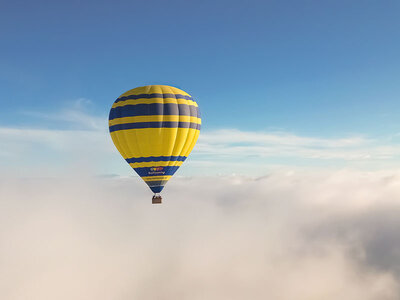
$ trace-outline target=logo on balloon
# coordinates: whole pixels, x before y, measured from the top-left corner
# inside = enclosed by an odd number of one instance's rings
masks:
[[[163,175],[165,174],[164,167],[152,167],[148,169],[150,170],[149,171],[148,174],[151,175]]]
[[[163,167],[153,167],[149,169],[151,170],[149,171],[154,171],[152,172],[158,171],[162,171],[163,169]]]

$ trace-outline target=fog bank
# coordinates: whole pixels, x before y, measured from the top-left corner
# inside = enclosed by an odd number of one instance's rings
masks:
[[[163,205],[151,205],[151,192],[139,178],[33,179],[3,179],[0,184],[0,298],[4,300],[41,299],[123,300],[140,299],[207,299],[211,300],[262,299],[291,300],[329,299],[369,300],[400,299],[400,241],[398,233],[400,229],[400,173],[340,171],[332,173],[311,172],[307,173],[276,173],[260,178],[238,177],[215,177],[173,178],[165,188]]]

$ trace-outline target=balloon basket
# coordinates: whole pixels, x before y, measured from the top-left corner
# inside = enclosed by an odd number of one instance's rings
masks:
[[[159,195],[154,195],[152,198],[152,204],[161,204],[162,202],[162,197]]]

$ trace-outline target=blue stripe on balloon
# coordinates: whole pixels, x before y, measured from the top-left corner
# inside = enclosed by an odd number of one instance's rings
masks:
[[[165,181],[147,181],[146,183],[154,193],[160,193],[164,187],[167,181],[163,180]]]
[[[120,97],[115,101],[115,103],[127,100],[133,99],[141,99],[146,98],[144,99],[161,98],[171,98],[180,99],[193,100],[193,98],[191,96],[179,94],[165,93],[164,94],[158,93],[153,93],[151,94],[146,94],[132,95]]]
[[[162,171],[151,171],[152,167],[148,167],[134,168],[134,169],[138,174],[140,177],[157,176],[165,176],[172,175],[176,172],[179,167],[180,166],[164,166],[166,167],[162,167]]]
[[[150,190],[151,189],[153,193],[159,193],[163,190],[164,186],[150,186]]]
[[[184,160],[188,157],[182,156],[152,156],[148,157],[145,157],[129,158],[125,160],[129,163],[154,162],[165,161],[186,161]]]
[[[191,116],[195,117],[198,116],[198,109],[196,106],[184,104],[166,103],[150,103],[152,104],[147,104],[127,105],[123,106],[115,107],[110,110],[109,119],[110,120],[117,118],[138,116],[157,115],[176,115]]]
[[[191,128],[200,130],[200,124],[196,123],[184,122],[136,122],[134,123],[117,124],[109,127],[109,131],[112,132],[120,130],[134,129],[155,128]]]

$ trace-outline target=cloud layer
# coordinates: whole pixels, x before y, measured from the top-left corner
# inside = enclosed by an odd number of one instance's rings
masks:
[[[379,139],[357,135],[335,138],[310,137],[287,132],[245,131],[234,129],[222,129],[218,130],[203,130],[195,148],[185,165],[191,164],[193,168],[183,168],[179,172],[183,175],[247,174],[254,176],[260,176],[271,170],[315,168],[333,169],[352,168],[365,170],[394,169],[399,165],[400,148],[397,135]],[[107,116],[100,117],[90,112],[91,100],[79,99],[57,111],[49,112],[22,111],[26,125],[30,121],[37,126],[0,126],[0,138],[2,145],[0,152],[0,166],[4,174],[26,177],[39,176],[60,176],[70,171],[91,174],[132,174],[129,166],[123,162],[111,141],[107,125]]]
[[[399,165],[400,147],[398,141],[398,135],[394,134],[390,137],[376,139],[360,135],[349,135],[345,137],[333,138],[312,137],[287,132],[245,131],[234,129],[206,130],[200,134],[198,142],[189,158],[185,163],[186,168],[179,169],[179,174],[192,175],[245,174],[255,176],[261,176],[267,172],[281,170],[321,168],[334,170],[346,168],[365,170],[396,169]],[[66,105],[59,110],[50,112],[23,111],[25,126],[0,126],[0,139],[2,143],[0,150],[0,167],[2,171],[0,175],[26,177],[61,176],[69,172],[91,175],[108,174],[117,174],[130,175],[133,171],[124,162],[115,148],[108,133],[107,116],[99,116],[92,113],[93,103],[87,99],[79,99]],[[29,122],[36,126],[28,126]]]
[[[395,169],[399,163],[397,158],[400,150],[396,144],[380,146],[379,141],[358,137],[339,139],[322,139],[298,136],[285,133],[247,132],[235,130],[219,130],[217,131],[202,132],[195,148],[185,165],[190,164],[195,167],[183,170],[183,175],[202,174],[238,174],[261,175],[268,171],[279,169],[304,168],[351,168],[367,170]],[[81,172],[92,174],[131,174],[130,168],[125,164],[112,143],[105,123],[102,129],[84,129],[80,130],[68,129],[45,129],[0,127],[0,139],[4,145],[0,151],[2,173],[23,176],[58,176],[79,167]],[[38,167],[41,171],[39,175]]]
[[[227,177],[173,178],[164,192],[164,205],[150,205],[151,194],[138,178],[129,178],[70,180],[42,179],[12,179],[2,182],[0,188],[0,298],[5,300],[40,299],[211,299],[248,299],[305,300],[314,299],[379,300],[400,299],[400,257],[399,222],[400,174],[392,172],[343,172],[275,173],[259,178],[235,176]]]

